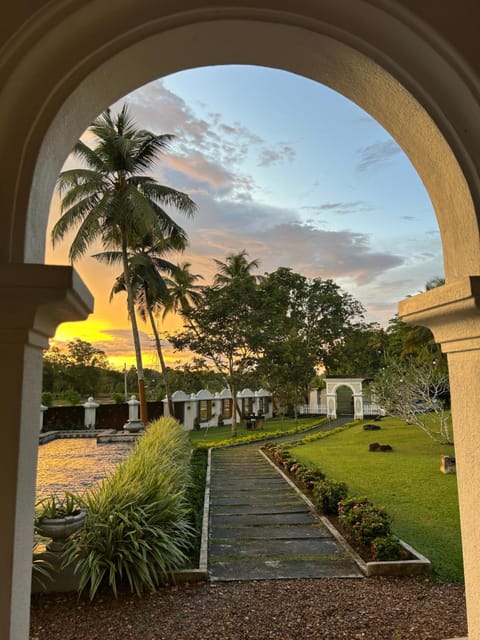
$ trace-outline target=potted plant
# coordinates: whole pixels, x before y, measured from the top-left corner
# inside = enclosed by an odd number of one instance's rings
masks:
[[[65,492],[63,498],[53,494],[39,501],[36,506],[34,526],[35,532],[44,537],[51,538],[51,542],[47,544],[48,551],[62,551],[68,537],[83,526],[86,518],[87,511],[81,507],[76,496],[69,492]]]

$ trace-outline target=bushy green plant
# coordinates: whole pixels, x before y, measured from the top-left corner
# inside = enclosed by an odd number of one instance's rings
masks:
[[[117,392],[113,392],[112,395],[112,400],[113,400],[115,404],[121,404],[125,402],[125,396],[123,393]]]
[[[35,508],[35,525],[44,518],[55,519],[77,514],[80,511],[79,498],[70,492],[65,492],[64,495],[52,494],[38,501]]]
[[[48,407],[52,406],[53,402],[53,395],[51,392],[45,391],[41,393],[41,402],[43,405]]]
[[[370,547],[374,539],[390,535],[391,518],[382,508],[376,507],[365,497],[359,498],[349,498],[340,502],[338,509],[339,520],[349,538],[356,544],[366,547]]]
[[[61,393],[61,398],[69,403],[71,404],[69,405],[75,406],[79,404],[81,399],[80,395],[76,390],[72,389],[67,389]]]
[[[398,539],[392,535],[388,535],[388,536],[377,538],[372,541],[371,548],[373,559],[377,561],[394,561],[403,559],[407,553],[405,549],[401,545]]]
[[[82,504],[88,511],[85,527],[71,538],[64,556],[65,564],[75,564],[75,570],[80,576],[80,591],[88,589],[91,600],[102,584],[106,583],[117,596],[119,583],[126,580],[132,592],[139,594],[146,589],[151,590],[168,581],[173,571],[185,565],[193,533],[186,494],[190,480],[190,448],[188,436],[173,418],[161,418],[148,426],[145,434],[140,437],[131,455],[121,463],[111,475],[87,491]]]
[[[314,483],[313,489],[313,493],[317,506],[321,509],[324,514],[331,515],[338,515],[339,503],[347,497],[348,493],[348,489],[346,483],[325,479]]]
[[[33,559],[32,562],[32,578],[38,582],[43,588],[46,588],[47,582],[53,582],[54,567],[52,563],[48,561],[45,557],[38,554],[37,551],[39,546],[38,542],[34,542],[32,552]]]

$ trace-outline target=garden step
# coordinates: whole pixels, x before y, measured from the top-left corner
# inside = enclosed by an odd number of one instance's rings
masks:
[[[231,515],[242,514],[257,515],[297,514],[308,513],[308,508],[299,499],[289,504],[265,504],[261,505],[245,504],[224,505],[214,504],[211,508],[211,513],[212,517],[216,515]]]
[[[262,580],[268,579],[321,578],[362,578],[363,576],[354,563],[348,559],[340,557],[336,558],[324,558],[318,561],[292,559],[288,560],[267,560],[253,559],[214,563],[210,566],[210,580],[215,581]]]
[[[305,512],[303,513],[286,513],[264,514],[216,514],[211,520],[211,525],[212,529],[219,525],[224,526],[265,525],[312,524],[312,514]]]
[[[232,539],[212,542],[210,549],[212,563],[223,559],[227,561],[232,560],[234,556],[259,557],[266,558],[288,556],[307,556],[311,559],[319,559],[324,556],[332,556],[344,553],[332,539],[318,538],[288,539],[279,539],[273,540],[257,538],[253,539]]]
[[[251,506],[272,505],[272,497],[265,494],[260,495],[252,495],[247,492],[242,496],[228,496],[216,497],[215,502],[217,506],[223,506],[227,505],[232,506],[249,505]],[[288,505],[298,505],[299,501],[290,495],[291,496],[285,495],[281,496],[275,497],[275,505],[287,506]]]
[[[310,522],[308,525],[299,524],[259,525],[253,525],[223,526],[220,524],[210,528],[210,542],[213,543],[219,540],[238,538],[246,540],[263,539],[268,539],[272,540],[283,539],[289,540],[293,539],[322,538],[331,538],[330,532],[322,526],[312,526]]]

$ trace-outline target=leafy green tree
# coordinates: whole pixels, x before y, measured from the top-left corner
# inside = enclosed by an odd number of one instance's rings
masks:
[[[257,291],[254,279],[250,277],[238,277],[227,281],[221,286],[204,287],[197,307],[192,307],[184,312],[187,322],[183,331],[169,338],[176,349],[189,350],[212,362],[219,372],[226,380],[231,391],[233,406],[237,405],[237,391],[245,375],[253,369],[255,364],[258,333],[255,320],[256,312]],[[237,436],[235,409],[232,413],[232,437]]]
[[[406,324],[397,314],[390,321],[387,329],[388,341],[388,356],[400,359],[421,359],[428,353],[433,355],[437,362],[442,361],[442,365],[447,368],[446,358],[442,353],[440,347],[435,341],[432,332],[426,327]],[[427,282],[425,286],[425,291],[429,291],[446,283],[442,277],[434,277]]]
[[[108,393],[114,386],[121,374],[109,368],[107,357],[104,351],[83,340],[78,339],[68,342],[62,350],[57,346],[53,346],[44,353],[43,362],[43,390],[60,395],[68,391],[74,391],[82,395],[93,395],[101,393]]]
[[[384,351],[380,348],[381,329],[377,323],[367,324],[359,323],[358,325],[346,327],[342,339],[336,342],[325,356],[323,362],[328,376],[361,376],[366,378],[373,377],[385,361]]]
[[[62,215],[52,230],[52,240],[54,244],[62,239],[72,230],[77,230],[70,248],[69,256],[72,262],[82,258],[94,241],[100,240],[105,250],[120,251],[122,256],[122,266],[127,296],[127,306],[132,329],[135,352],[142,420],[147,420],[143,365],[138,327],[135,311],[135,297],[131,285],[128,249],[149,233],[154,238],[174,237],[186,242],[186,234],[167,212],[165,208],[174,208],[187,215],[193,215],[197,207],[187,194],[160,184],[153,178],[143,174],[151,168],[160,154],[168,148],[173,136],[156,134],[139,128],[131,117],[125,104],[115,118],[109,109],[97,118],[89,128],[95,139],[95,146],[90,147],[80,139],[72,152],[86,166],[62,172],[58,178],[57,187],[62,198],[61,211]]]
[[[305,398],[309,385],[315,374],[315,355],[310,352],[307,345],[297,333],[293,332],[282,340],[269,345],[268,356],[261,359],[258,365],[258,371],[262,375],[264,384],[274,396],[280,399],[282,404],[293,406],[295,418],[297,417],[296,405],[305,403]]]
[[[259,367],[271,391],[299,400],[307,395],[309,384],[317,368],[325,366],[331,353],[344,342],[345,336],[362,317],[363,308],[356,300],[331,280],[311,279],[282,266],[274,272],[261,278],[258,288],[257,313],[260,319],[257,325],[257,347],[260,360]]]

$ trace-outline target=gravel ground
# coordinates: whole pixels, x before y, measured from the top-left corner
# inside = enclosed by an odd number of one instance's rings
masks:
[[[110,595],[101,595],[92,603],[78,599],[75,594],[34,596],[32,603],[30,640],[318,640],[442,640],[466,635],[466,621],[464,591],[461,586],[431,583],[425,579],[397,578],[371,578],[354,580],[336,579],[206,583],[191,584],[167,588],[140,598],[125,593],[117,601]]]

